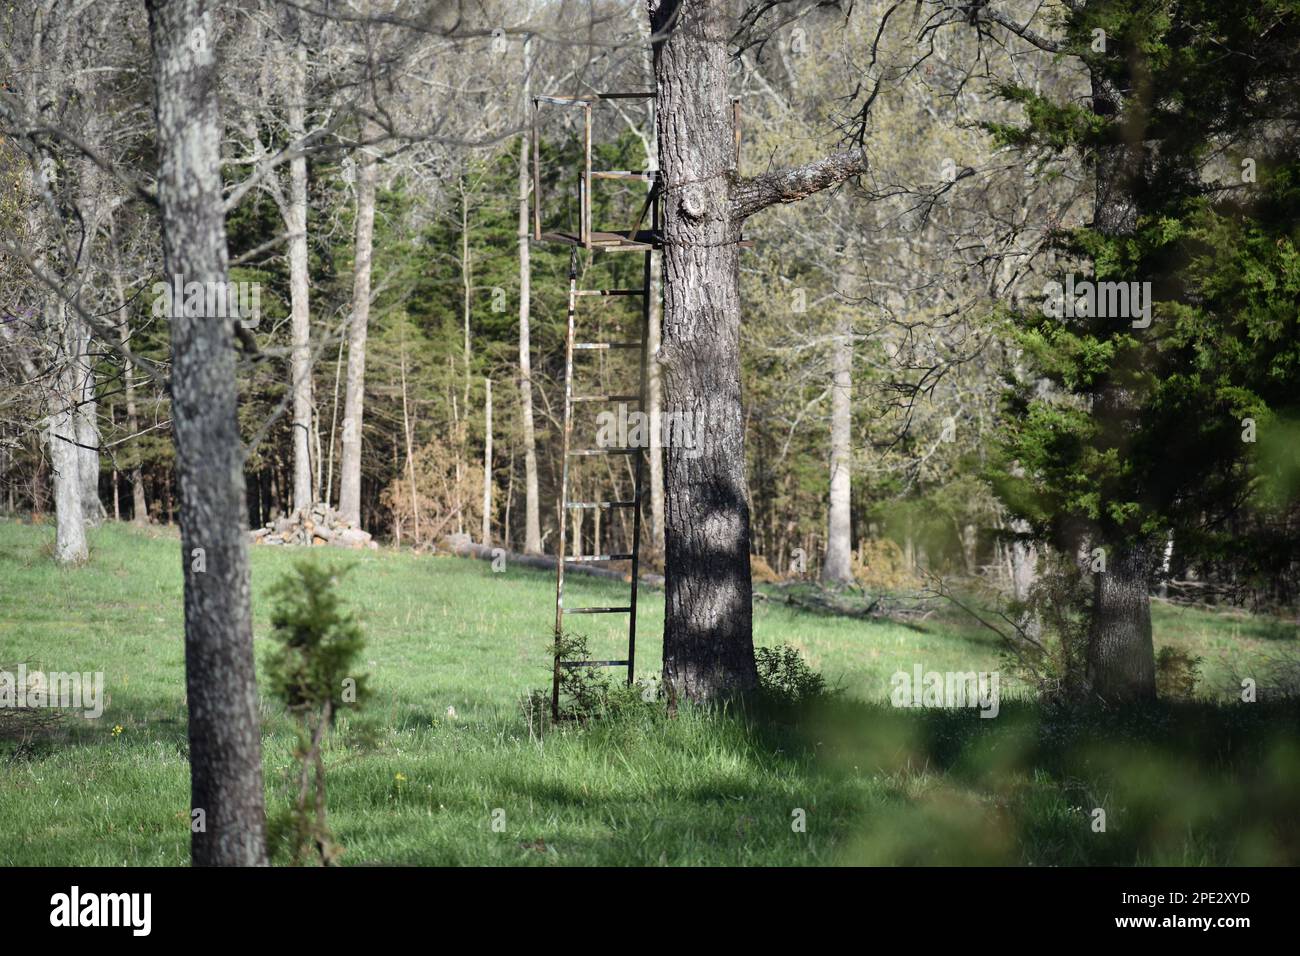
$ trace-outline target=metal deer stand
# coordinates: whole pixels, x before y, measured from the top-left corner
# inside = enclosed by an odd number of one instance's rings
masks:
[[[563,418],[563,450],[560,495],[555,627],[556,644],[551,705],[553,718],[559,719],[561,670],[584,667],[626,667],[628,685],[634,681],[635,644],[645,447],[573,448],[573,414],[575,405],[636,403],[638,411],[647,412],[646,404],[652,256],[662,243],[657,173],[650,171],[592,170],[592,109],[603,101],[622,99],[654,99],[654,93],[604,93],[578,97],[538,96],[533,99],[533,241],[565,244],[571,247],[569,275]],[[539,113],[543,105],[583,109],[583,165],[578,184],[578,232],[542,232]],[[613,660],[562,660],[560,655],[566,615],[582,614],[628,614],[627,657]],[[621,561],[631,561],[630,594],[626,605],[565,607],[564,598],[565,567],[567,563]],[[566,555],[570,511],[627,509],[634,512],[630,553]],[[578,302],[584,298],[609,296],[641,296],[640,337],[633,341],[584,341],[578,337]],[[587,501],[571,500],[571,460],[602,455],[633,456],[633,493],[631,498]],[[632,349],[639,351],[639,370],[637,390],[611,394],[574,394],[574,355]],[[592,223],[593,182],[599,180],[643,181],[648,184],[645,203],[627,231],[596,230]],[[644,259],[641,288],[578,289],[578,249],[592,253],[641,252]]]

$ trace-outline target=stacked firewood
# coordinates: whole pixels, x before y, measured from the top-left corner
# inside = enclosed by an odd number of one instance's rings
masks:
[[[346,521],[339,513],[325,504],[318,503],[305,513],[301,510],[295,510],[290,516],[272,520],[267,525],[252,532],[252,541],[266,545],[333,546],[357,549],[364,548],[377,549],[378,545],[370,534]]]

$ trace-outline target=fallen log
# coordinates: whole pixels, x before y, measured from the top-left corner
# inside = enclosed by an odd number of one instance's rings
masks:
[[[440,545],[441,549],[453,555],[491,561],[503,554],[507,565],[515,565],[554,572],[556,568],[556,558],[551,555],[541,555],[507,552],[500,548],[476,544],[458,535],[444,538]],[[571,564],[566,566],[565,576],[583,575],[630,582],[630,570],[624,571],[613,568]],[[664,582],[662,574],[642,573],[639,578],[641,584],[653,587],[662,587]]]

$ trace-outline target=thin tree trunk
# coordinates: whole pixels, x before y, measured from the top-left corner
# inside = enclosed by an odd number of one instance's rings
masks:
[[[99,498],[100,457],[99,448],[101,437],[97,422],[98,410],[93,359],[90,355],[91,335],[85,329],[78,337],[80,351],[76,362],[78,395],[75,413],[77,465],[81,505],[86,525],[93,528],[101,525],[106,513]]]
[[[530,190],[529,159],[529,137],[522,136],[520,146],[518,192],[519,280],[520,284],[519,329],[520,408],[524,456],[525,486],[525,553],[538,554],[542,551],[540,524],[540,499],[531,373],[530,310],[531,285],[529,196]],[[529,88],[531,62],[529,57],[531,42],[526,39],[523,46],[524,85],[523,98],[526,110],[530,105]]]
[[[133,451],[133,458],[130,470],[130,480],[132,492],[132,522],[138,524],[148,524],[148,511],[138,446]],[[133,364],[126,362],[123,369],[126,414],[128,433],[134,437],[139,434],[139,422]],[[120,276],[115,269],[114,276],[115,289],[120,318],[118,327],[120,341],[125,347],[129,342],[130,332],[125,312],[125,298]]]
[[[485,379],[485,419],[484,438],[485,444],[484,459],[483,511],[481,525],[481,540],[483,545],[488,546],[491,542],[492,491],[493,484],[492,471],[493,442],[492,427],[492,383],[490,377]]]
[[[851,320],[846,313],[840,322],[832,349],[832,362],[829,513],[827,542],[822,571],[823,580],[830,583],[846,583],[852,581],[851,546],[851,417],[853,341]]]
[[[53,489],[56,525],[55,560],[62,564],[77,564],[86,561],[88,556],[80,474],[80,458],[77,446],[78,436],[75,403],[80,393],[75,362],[68,361],[58,375],[58,386],[53,400],[57,407],[46,420],[46,434]],[[69,319],[63,338],[70,348],[79,337],[78,324]],[[51,302],[46,311],[53,311],[57,308]]]
[[[308,201],[307,196],[308,176],[306,155],[299,154],[290,160],[290,192],[287,205],[288,253],[290,272],[291,321],[291,367],[293,451],[293,508],[305,515],[309,514],[313,500],[310,442],[311,436],[312,396],[310,338],[309,260],[307,230]],[[291,61],[286,108],[290,137],[298,139],[305,135],[306,65],[306,47],[299,36]]]
[[[407,389],[405,341],[403,337],[400,355],[401,388],[402,402],[403,426],[409,475],[411,486],[411,500],[413,513],[414,537],[414,546],[418,548],[420,543],[420,519],[412,431],[412,427],[408,411],[408,396]]]
[[[336,364],[331,411],[331,422],[329,430],[329,441],[325,472],[326,478],[322,500],[327,504],[333,504],[333,485],[336,439],[338,419],[339,390],[342,373],[342,365],[345,342],[345,338],[341,336],[336,360]]]
[[[238,423],[233,329],[227,320],[186,316],[182,308],[171,320],[171,387],[173,431],[182,498],[181,533],[184,586],[185,647],[192,810],[201,812],[202,826],[191,826],[192,861],[196,865],[264,865],[266,861],[260,734],[252,639],[243,454]],[[206,0],[148,0],[160,165],[157,180],[166,274],[190,281],[226,283],[228,268],[219,149],[222,129],[217,102],[217,82]],[[202,549],[205,570],[195,570],[195,550]]]
[[[647,370],[647,383],[650,429],[649,465],[651,530],[653,546],[658,554],[663,555],[665,530],[664,511],[664,483],[662,433],[662,386],[658,355],[662,332],[662,262],[660,256],[653,256],[651,266],[648,348],[650,359]]]
[[[366,349],[371,289],[374,215],[375,211],[377,169],[374,155],[363,148],[358,169],[358,185],[352,311],[348,342],[348,356],[341,458],[340,510],[344,519],[360,528],[361,455],[364,411]],[[378,128],[368,123],[365,128],[365,139],[373,139]]]

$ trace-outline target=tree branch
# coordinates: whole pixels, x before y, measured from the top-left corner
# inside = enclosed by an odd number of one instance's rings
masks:
[[[864,149],[856,148],[836,152],[819,160],[799,166],[737,181],[732,188],[732,216],[736,219],[744,219],[772,205],[796,202],[822,190],[836,185],[867,170],[868,160]]]

